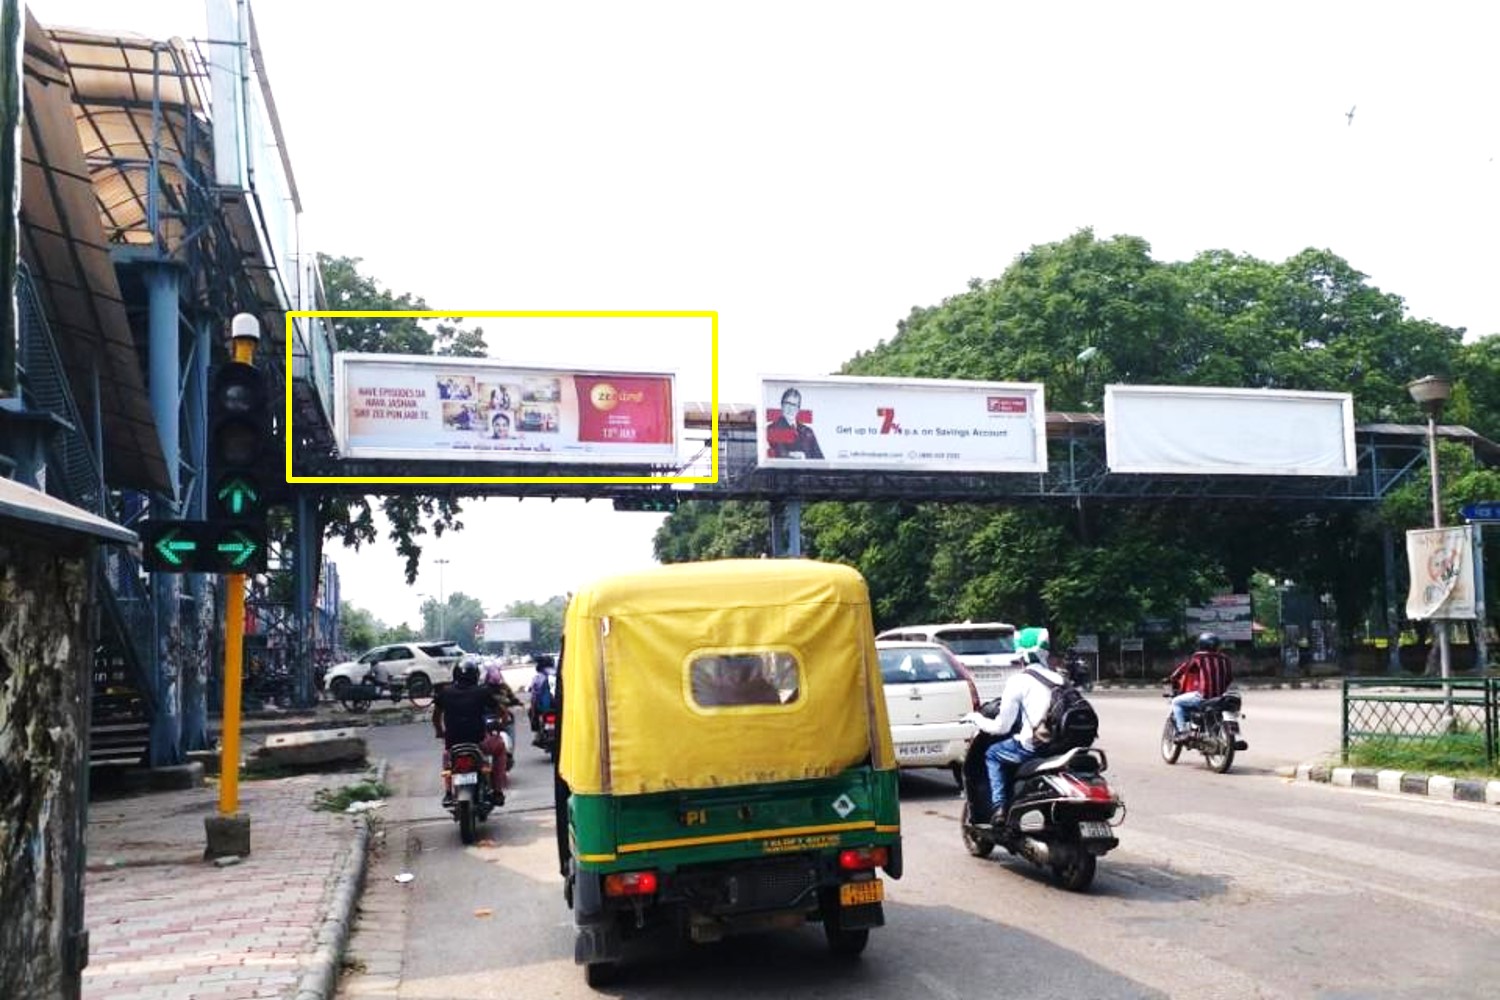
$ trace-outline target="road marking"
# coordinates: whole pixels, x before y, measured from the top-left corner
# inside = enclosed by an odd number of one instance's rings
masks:
[[[1337,894],[1344,890],[1276,860],[1242,855],[1226,855],[1218,845],[1186,840],[1181,836],[1147,832],[1139,827],[1121,831],[1121,847],[1110,857],[1139,864],[1134,872],[1120,866],[1101,868],[1107,874],[1176,896],[1200,898],[1217,894],[1214,888],[1204,882],[1205,878],[1220,878],[1242,893],[1277,898],[1314,894]],[[1149,873],[1155,879],[1140,877]]]
[[[1394,840],[1413,845],[1420,843],[1438,844],[1481,852],[1492,859],[1497,843],[1495,833],[1465,833],[1433,828],[1431,824],[1414,823],[1408,820],[1360,815],[1357,819],[1358,830],[1382,834]],[[1311,807],[1275,809],[1277,815],[1336,825],[1348,825],[1351,820],[1351,812]]]
[[[923,984],[927,996],[938,997],[944,1000],[961,1000],[962,995],[956,989],[933,974],[925,971],[916,971],[913,977]]]
[[[1441,799],[1433,800],[1407,794],[1399,798],[1392,798],[1384,796],[1361,796],[1359,806],[1385,810],[1436,816],[1459,823],[1481,826],[1500,831],[1500,810],[1484,804],[1459,800],[1447,801]]]
[[[1347,863],[1431,881],[1458,882],[1475,880],[1477,871],[1473,866],[1451,864],[1428,857],[1417,851],[1401,851],[1365,845],[1356,841],[1305,833],[1251,821],[1208,814],[1179,814],[1170,818],[1177,823],[1221,834],[1248,838],[1268,844]]]

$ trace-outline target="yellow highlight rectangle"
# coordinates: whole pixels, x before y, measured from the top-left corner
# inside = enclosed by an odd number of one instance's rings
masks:
[[[286,414],[286,483],[430,484],[505,483],[604,484],[716,484],[719,477],[719,410],[718,315],[716,311],[437,311],[290,310],[286,312]],[[429,319],[475,318],[708,318],[711,323],[711,473],[707,476],[463,476],[437,477],[403,476],[368,477],[346,476],[294,476],[293,471],[293,392],[292,388],[294,321],[300,318],[377,318],[381,317]]]

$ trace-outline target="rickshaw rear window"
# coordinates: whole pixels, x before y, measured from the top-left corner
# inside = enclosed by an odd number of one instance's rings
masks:
[[[794,655],[785,651],[764,651],[755,653],[706,654],[695,657],[690,663],[689,670],[692,698],[699,707],[706,708],[759,705],[786,705],[796,702],[800,694],[800,666]]]

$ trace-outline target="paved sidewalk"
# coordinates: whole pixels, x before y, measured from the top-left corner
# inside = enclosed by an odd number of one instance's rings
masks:
[[[241,810],[251,816],[251,855],[226,868],[201,860],[206,840],[203,820],[217,809],[217,787],[151,793],[90,803],[84,919],[90,934],[90,959],[82,977],[84,1000],[238,1000],[242,998],[307,998],[329,995],[363,868],[368,832],[366,818],[312,809],[315,790],[357,783],[370,775],[348,772],[240,782]]]

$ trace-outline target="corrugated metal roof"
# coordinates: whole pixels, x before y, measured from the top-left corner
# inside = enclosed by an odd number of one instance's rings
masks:
[[[115,486],[167,491],[169,482],[139,356],[135,346],[74,119],[74,105],[61,58],[35,20],[28,16],[25,61],[26,126],[23,132],[22,251],[53,330],[74,397],[88,416],[93,414],[93,380],[97,370],[107,479]]]

